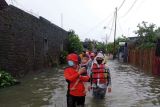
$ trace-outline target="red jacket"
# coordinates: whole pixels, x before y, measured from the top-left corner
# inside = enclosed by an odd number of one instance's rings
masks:
[[[86,95],[85,90],[85,88],[83,82],[87,82],[89,80],[89,76],[81,76],[77,73],[79,72],[77,71],[73,68],[71,67],[69,67],[65,69],[64,72],[64,76],[66,80],[68,83],[68,94],[75,96],[85,96]],[[71,89],[74,85],[79,78],[79,81],[77,85],[75,86],[75,90],[71,90]]]

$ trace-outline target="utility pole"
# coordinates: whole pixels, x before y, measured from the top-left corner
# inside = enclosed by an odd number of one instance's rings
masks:
[[[63,28],[63,14],[61,12],[61,28]]]
[[[107,33],[106,35],[106,44],[107,46],[108,38]]]
[[[106,34],[106,39],[105,37],[106,41],[105,41],[107,45],[107,32]],[[103,29],[106,29],[106,27],[105,25]]]
[[[117,20],[117,6],[115,9],[115,24],[114,37],[114,46],[113,55],[113,59],[115,59],[116,55],[116,45],[115,41],[116,37],[116,32]]]

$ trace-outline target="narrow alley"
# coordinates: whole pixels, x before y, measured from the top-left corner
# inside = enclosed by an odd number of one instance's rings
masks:
[[[105,99],[101,100],[96,99],[92,98],[91,93],[89,92],[87,93],[86,100],[86,106],[89,107],[159,107],[160,105],[160,79],[152,76],[143,72],[132,66],[117,62],[115,59],[115,61],[109,60],[108,64],[111,70],[112,82],[112,93],[107,93]],[[21,84],[19,85],[8,88],[2,89],[0,91],[0,107],[66,107],[66,89],[67,85],[63,77],[63,69],[54,69],[50,70],[47,70],[37,75],[30,76],[23,79]]]

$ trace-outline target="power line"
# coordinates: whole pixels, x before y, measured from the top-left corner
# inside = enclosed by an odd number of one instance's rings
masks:
[[[113,29],[114,25],[113,27],[114,24],[114,21],[116,21],[117,13],[115,11],[114,15],[111,27],[109,35],[107,39],[110,39]],[[126,0],[123,0],[123,1],[119,7],[118,7],[117,11],[119,11],[122,7],[124,4]]]
[[[110,39],[112,31],[113,31],[113,29],[114,25],[113,27],[114,21],[115,18],[115,24],[116,22],[117,15],[117,11],[119,11],[122,7],[124,4],[126,0],[123,0],[123,1],[119,7],[118,6],[118,10],[116,7],[116,13],[115,11],[114,15],[111,27],[109,35],[107,39]],[[115,29],[116,31],[116,28]]]
[[[113,27],[114,23],[115,15],[114,15],[112,23],[110,32],[108,38],[109,39],[110,39],[112,31],[113,31],[113,29],[114,25]]]
[[[125,1],[126,0],[123,0],[123,1],[119,7],[118,10],[119,11],[123,5]]]
[[[86,33],[88,33],[93,30],[97,28],[98,26],[102,24],[108,19],[110,18],[108,17],[110,17],[112,13],[110,13],[107,17],[97,24]],[[112,19],[112,18],[111,17],[111,19]]]
[[[116,45],[115,41],[116,37],[116,32],[117,28],[116,30],[117,22],[117,8],[116,6],[115,13],[115,23],[114,36],[114,48],[113,59],[115,58],[115,54],[116,48],[115,50]]]
[[[123,31],[123,30],[119,20],[117,20],[117,23],[119,24],[117,24],[119,27],[122,33]]]
[[[122,17],[125,17],[131,10],[134,6],[136,4],[137,0],[135,0],[131,6],[128,10]]]
[[[112,13],[110,13],[107,18],[104,19],[92,28],[86,33],[88,33],[93,30],[97,28],[97,27],[102,24],[107,20],[105,19],[109,19],[109,17],[110,17]],[[119,7],[118,10],[119,11],[122,7],[126,0],[123,0],[123,1]],[[113,18],[112,27],[110,30],[110,32],[109,37],[110,37],[112,32],[114,20],[114,16]],[[111,17],[111,19],[112,19],[112,18]]]
[[[121,18],[125,17],[132,9],[135,5],[136,4],[137,0],[134,0],[133,4],[131,6],[128,10]],[[119,22],[119,27],[120,27],[120,29],[122,30],[123,33],[123,31],[119,21],[118,21]],[[118,8],[119,9],[122,7]],[[124,1],[123,2],[124,2]],[[124,3],[123,3],[124,4]]]

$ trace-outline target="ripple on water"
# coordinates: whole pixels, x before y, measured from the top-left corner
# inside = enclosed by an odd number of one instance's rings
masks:
[[[120,63],[120,64],[116,61],[109,61],[108,64],[110,68],[112,79],[112,93],[107,93],[105,99],[101,100],[95,99],[92,97],[91,93],[87,93],[86,99],[86,103],[87,107],[159,107],[160,105],[160,79],[147,74],[132,66],[126,64]],[[63,70],[61,69],[55,69],[51,71],[47,71],[40,74],[32,77],[32,76],[27,79],[23,81],[23,84],[3,90],[0,91],[0,104],[2,105],[6,105],[3,107],[19,107],[17,106],[24,107],[66,107],[66,97],[67,85],[63,76]]]

